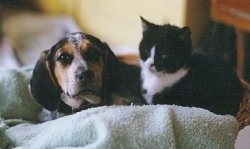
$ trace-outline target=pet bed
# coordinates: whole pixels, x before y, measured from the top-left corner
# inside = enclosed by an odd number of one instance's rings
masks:
[[[28,91],[28,83],[32,71],[32,67],[26,67],[21,69],[0,69],[0,83],[1,87],[0,98],[0,111],[1,115],[0,126],[0,148],[18,148],[22,149],[41,148],[123,148],[185,148],[193,149],[204,148],[233,149],[238,132],[238,124],[235,118],[227,115],[223,116],[214,114],[204,109],[165,105],[132,106],[106,106],[93,108],[54,120],[41,123],[37,123],[38,121],[37,117],[42,108],[32,100]]]

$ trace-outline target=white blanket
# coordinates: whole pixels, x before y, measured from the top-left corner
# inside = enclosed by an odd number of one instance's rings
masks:
[[[122,148],[126,149],[135,148],[159,148],[198,149],[210,148],[217,149],[233,149],[238,131],[237,122],[235,118],[231,116],[226,116],[216,115],[204,109],[162,105],[134,106],[117,106],[101,107],[90,109],[54,120],[38,124],[31,124],[37,122],[38,115],[42,108],[31,99],[28,89],[29,79],[32,71],[32,67],[28,67],[17,70],[5,69],[0,69],[0,149],[12,148],[35,149],[68,148],[106,148]]]
[[[150,149],[155,148],[160,149],[160,148],[164,149],[168,148],[173,149],[202,149],[206,148],[219,149],[233,149],[238,132],[237,123],[234,117],[230,116],[226,116],[216,115],[204,109],[162,105],[150,105],[148,106],[116,106],[92,108],[75,114],[39,124],[33,124],[27,123],[14,126],[7,129],[3,121],[0,127],[0,140],[4,146],[0,146],[4,148],[16,146],[19,149],[34,149],[67,148],[105,149],[110,148],[116,149],[121,148],[127,149],[138,148],[146,148]]]

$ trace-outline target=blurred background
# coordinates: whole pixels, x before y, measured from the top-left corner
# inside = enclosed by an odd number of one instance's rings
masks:
[[[120,45],[124,44],[130,46],[137,47],[141,37],[141,31],[140,16],[142,16],[148,20],[157,24],[164,24],[168,23],[179,26],[179,27],[188,26],[192,29],[192,36],[194,40],[194,44],[196,45],[203,29],[207,23],[209,16],[209,0],[202,1],[198,0],[174,0],[176,1],[168,0],[119,0],[73,0],[69,1],[65,0],[38,0],[41,5],[40,6],[47,12],[51,14],[68,14],[74,17],[84,31],[95,35],[111,44]]]
[[[22,65],[30,64],[30,62],[34,63],[34,59],[38,59],[37,53],[40,53],[41,50],[49,49],[64,34],[68,32],[82,31],[95,36],[108,43],[114,51],[126,52],[129,51],[134,53],[138,53],[138,46],[142,35],[142,31],[140,17],[141,16],[150,21],[157,24],[164,24],[169,23],[180,27],[187,26],[191,28],[194,47],[196,47],[209,20],[209,1],[207,0],[202,1],[198,0],[177,0],[173,1],[169,0],[89,0],[6,0],[0,0],[2,34],[9,40],[16,50],[17,54]],[[40,47],[40,51],[36,49]]]
[[[236,51],[235,34],[234,28],[223,24],[212,21],[210,16],[211,4],[211,0],[119,0],[0,0],[0,38],[1,42],[0,49],[0,66],[13,68],[27,65],[34,64],[39,57],[41,51],[48,49],[60,39],[65,33],[80,31],[93,35],[108,43],[109,45],[116,54],[125,53],[133,53],[138,54],[138,47],[142,34],[142,29],[140,19],[140,15],[149,21],[158,24],[164,24],[169,23],[180,27],[189,26],[191,30],[194,50],[200,52],[218,57],[230,63],[235,67],[235,55]]]

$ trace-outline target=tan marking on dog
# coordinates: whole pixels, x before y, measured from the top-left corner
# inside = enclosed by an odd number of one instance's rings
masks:
[[[90,43],[91,44],[89,40],[85,39],[83,39],[82,46],[81,44],[80,52],[87,52],[89,48]]]
[[[66,76],[67,70],[67,68],[62,68],[62,65],[61,64],[57,64],[60,62],[56,62],[55,69],[55,74],[57,82],[64,92],[66,89],[66,87],[68,80]]]
[[[57,53],[56,54],[57,57],[61,55],[60,54],[64,52],[70,55],[73,55],[74,52],[72,52],[76,49],[75,48],[72,43],[68,42],[69,43],[65,43],[65,44],[62,48],[58,49]]]
[[[56,61],[55,66],[54,72],[56,77],[57,82],[61,87],[63,90],[64,91],[66,90],[67,82],[69,81],[67,77],[67,70],[69,69],[70,65],[63,65],[58,61]],[[62,48],[58,49],[55,55],[55,59],[57,59],[62,53],[66,53],[70,55],[74,55],[73,49],[74,50],[75,50],[73,45],[70,43],[66,43]]]

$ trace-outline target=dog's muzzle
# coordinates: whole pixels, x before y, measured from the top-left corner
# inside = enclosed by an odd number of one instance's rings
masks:
[[[67,93],[63,93],[61,94],[61,98],[65,103],[69,105],[74,109],[83,108],[90,105],[96,105],[101,103],[101,96],[95,91],[91,89],[85,89],[83,90],[77,94],[73,95],[68,95]]]

